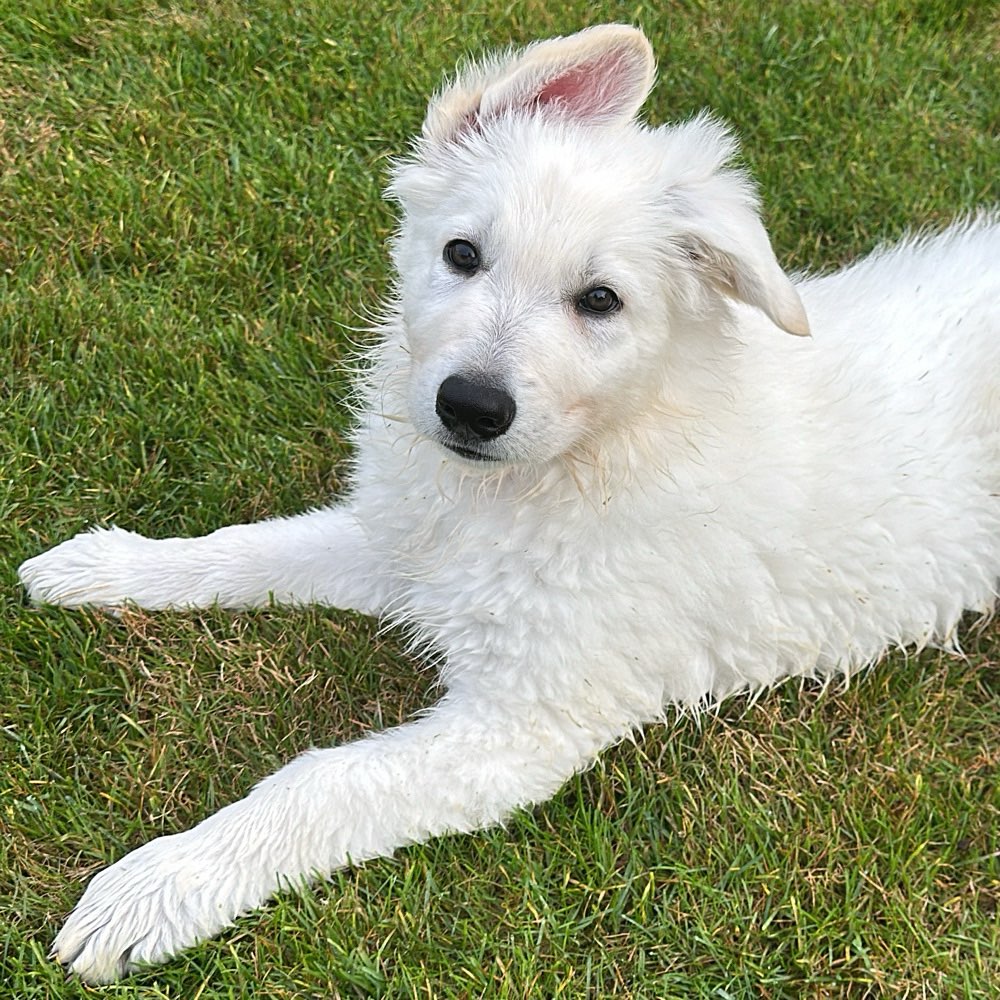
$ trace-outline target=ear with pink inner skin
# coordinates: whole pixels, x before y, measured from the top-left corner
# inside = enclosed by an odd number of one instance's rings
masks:
[[[572,35],[535,43],[522,50],[466,68],[431,101],[423,126],[423,138],[436,142],[449,142],[506,113],[542,114],[592,124],[611,124],[631,120],[646,99],[654,78],[655,62],[650,44],[640,30],[626,25],[604,25],[587,29]]]

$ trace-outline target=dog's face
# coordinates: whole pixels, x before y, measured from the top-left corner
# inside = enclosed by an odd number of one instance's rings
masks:
[[[519,59],[468,73],[432,103],[417,156],[397,168],[391,191],[404,208],[395,253],[409,367],[409,418],[417,431],[460,457],[488,468],[498,463],[543,463],[587,445],[637,412],[663,387],[671,327],[681,311],[708,307],[707,292],[751,300],[791,332],[804,332],[804,318],[794,292],[776,263],[755,211],[753,192],[743,176],[724,167],[734,147],[722,126],[703,118],[672,129],[649,130],[630,121],[646,92],[652,68],[643,37],[627,28],[566,48],[564,39],[534,47]]]
[[[653,232],[654,207],[638,183],[625,190],[624,164],[611,143],[611,156],[581,160],[580,136],[570,131],[508,123],[505,155],[495,155],[496,129],[489,141],[454,149],[451,168],[443,172],[424,171],[421,181],[432,188],[410,199],[397,247],[401,308],[410,360],[409,415],[417,430],[464,457],[483,462],[546,461],[629,412],[658,369],[655,356],[665,347],[660,336],[670,307],[663,280],[671,244]]]

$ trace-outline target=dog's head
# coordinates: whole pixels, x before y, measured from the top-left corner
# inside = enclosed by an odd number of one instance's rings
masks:
[[[481,463],[546,463],[628,420],[660,393],[677,330],[725,322],[727,297],[753,304],[788,333],[807,334],[806,318],[794,288],[778,265],[758,214],[754,188],[745,175],[729,166],[736,144],[722,125],[705,115],[673,128],[648,129],[634,121],[655,77],[652,50],[640,30],[616,25],[593,28],[468,68],[432,100],[413,156],[397,165],[389,192],[404,209],[393,255],[399,272],[399,311],[408,349],[410,418],[416,430],[462,458]]]

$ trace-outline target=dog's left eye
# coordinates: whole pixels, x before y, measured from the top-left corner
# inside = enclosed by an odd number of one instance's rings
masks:
[[[474,273],[480,267],[480,255],[476,246],[467,240],[455,239],[448,242],[445,246],[443,255],[447,263],[457,270],[466,273]]]
[[[605,286],[599,286],[589,290],[583,294],[577,302],[577,306],[581,311],[594,314],[607,314],[619,310],[621,306],[621,302],[617,294],[611,289]]]

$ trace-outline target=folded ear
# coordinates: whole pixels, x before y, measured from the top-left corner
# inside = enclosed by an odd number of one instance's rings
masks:
[[[688,235],[687,253],[707,281],[729,296],[759,308],[781,329],[798,336],[809,336],[810,332],[806,313],[795,287],[778,264],[766,232],[757,214],[750,210],[738,208],[730,213],[700,216]]]
[[[546,114],[596,124],[630,121],[645,100],[654,79],[655,63],[651,47],[641,30],[625,25],[601,25],[567,36],[535,43],[522,50],[467,67],[431,101],[423,126],[424,139],[440,142],[450,141],[505,113]]]
[[[677,238],[700,278],[729,296],[759,308],[779,327],[794,335],[809,336],[808,319],[796,289],[778,263],[759,214],[759,205],[754,184],[744,172],[726,165],[738,146],[726,127],[709,116],[703,115],[667,131],[671,149],[669,160],[676,165],[674,180],[668,180],[668,197],[673,206],[677,227]]]

